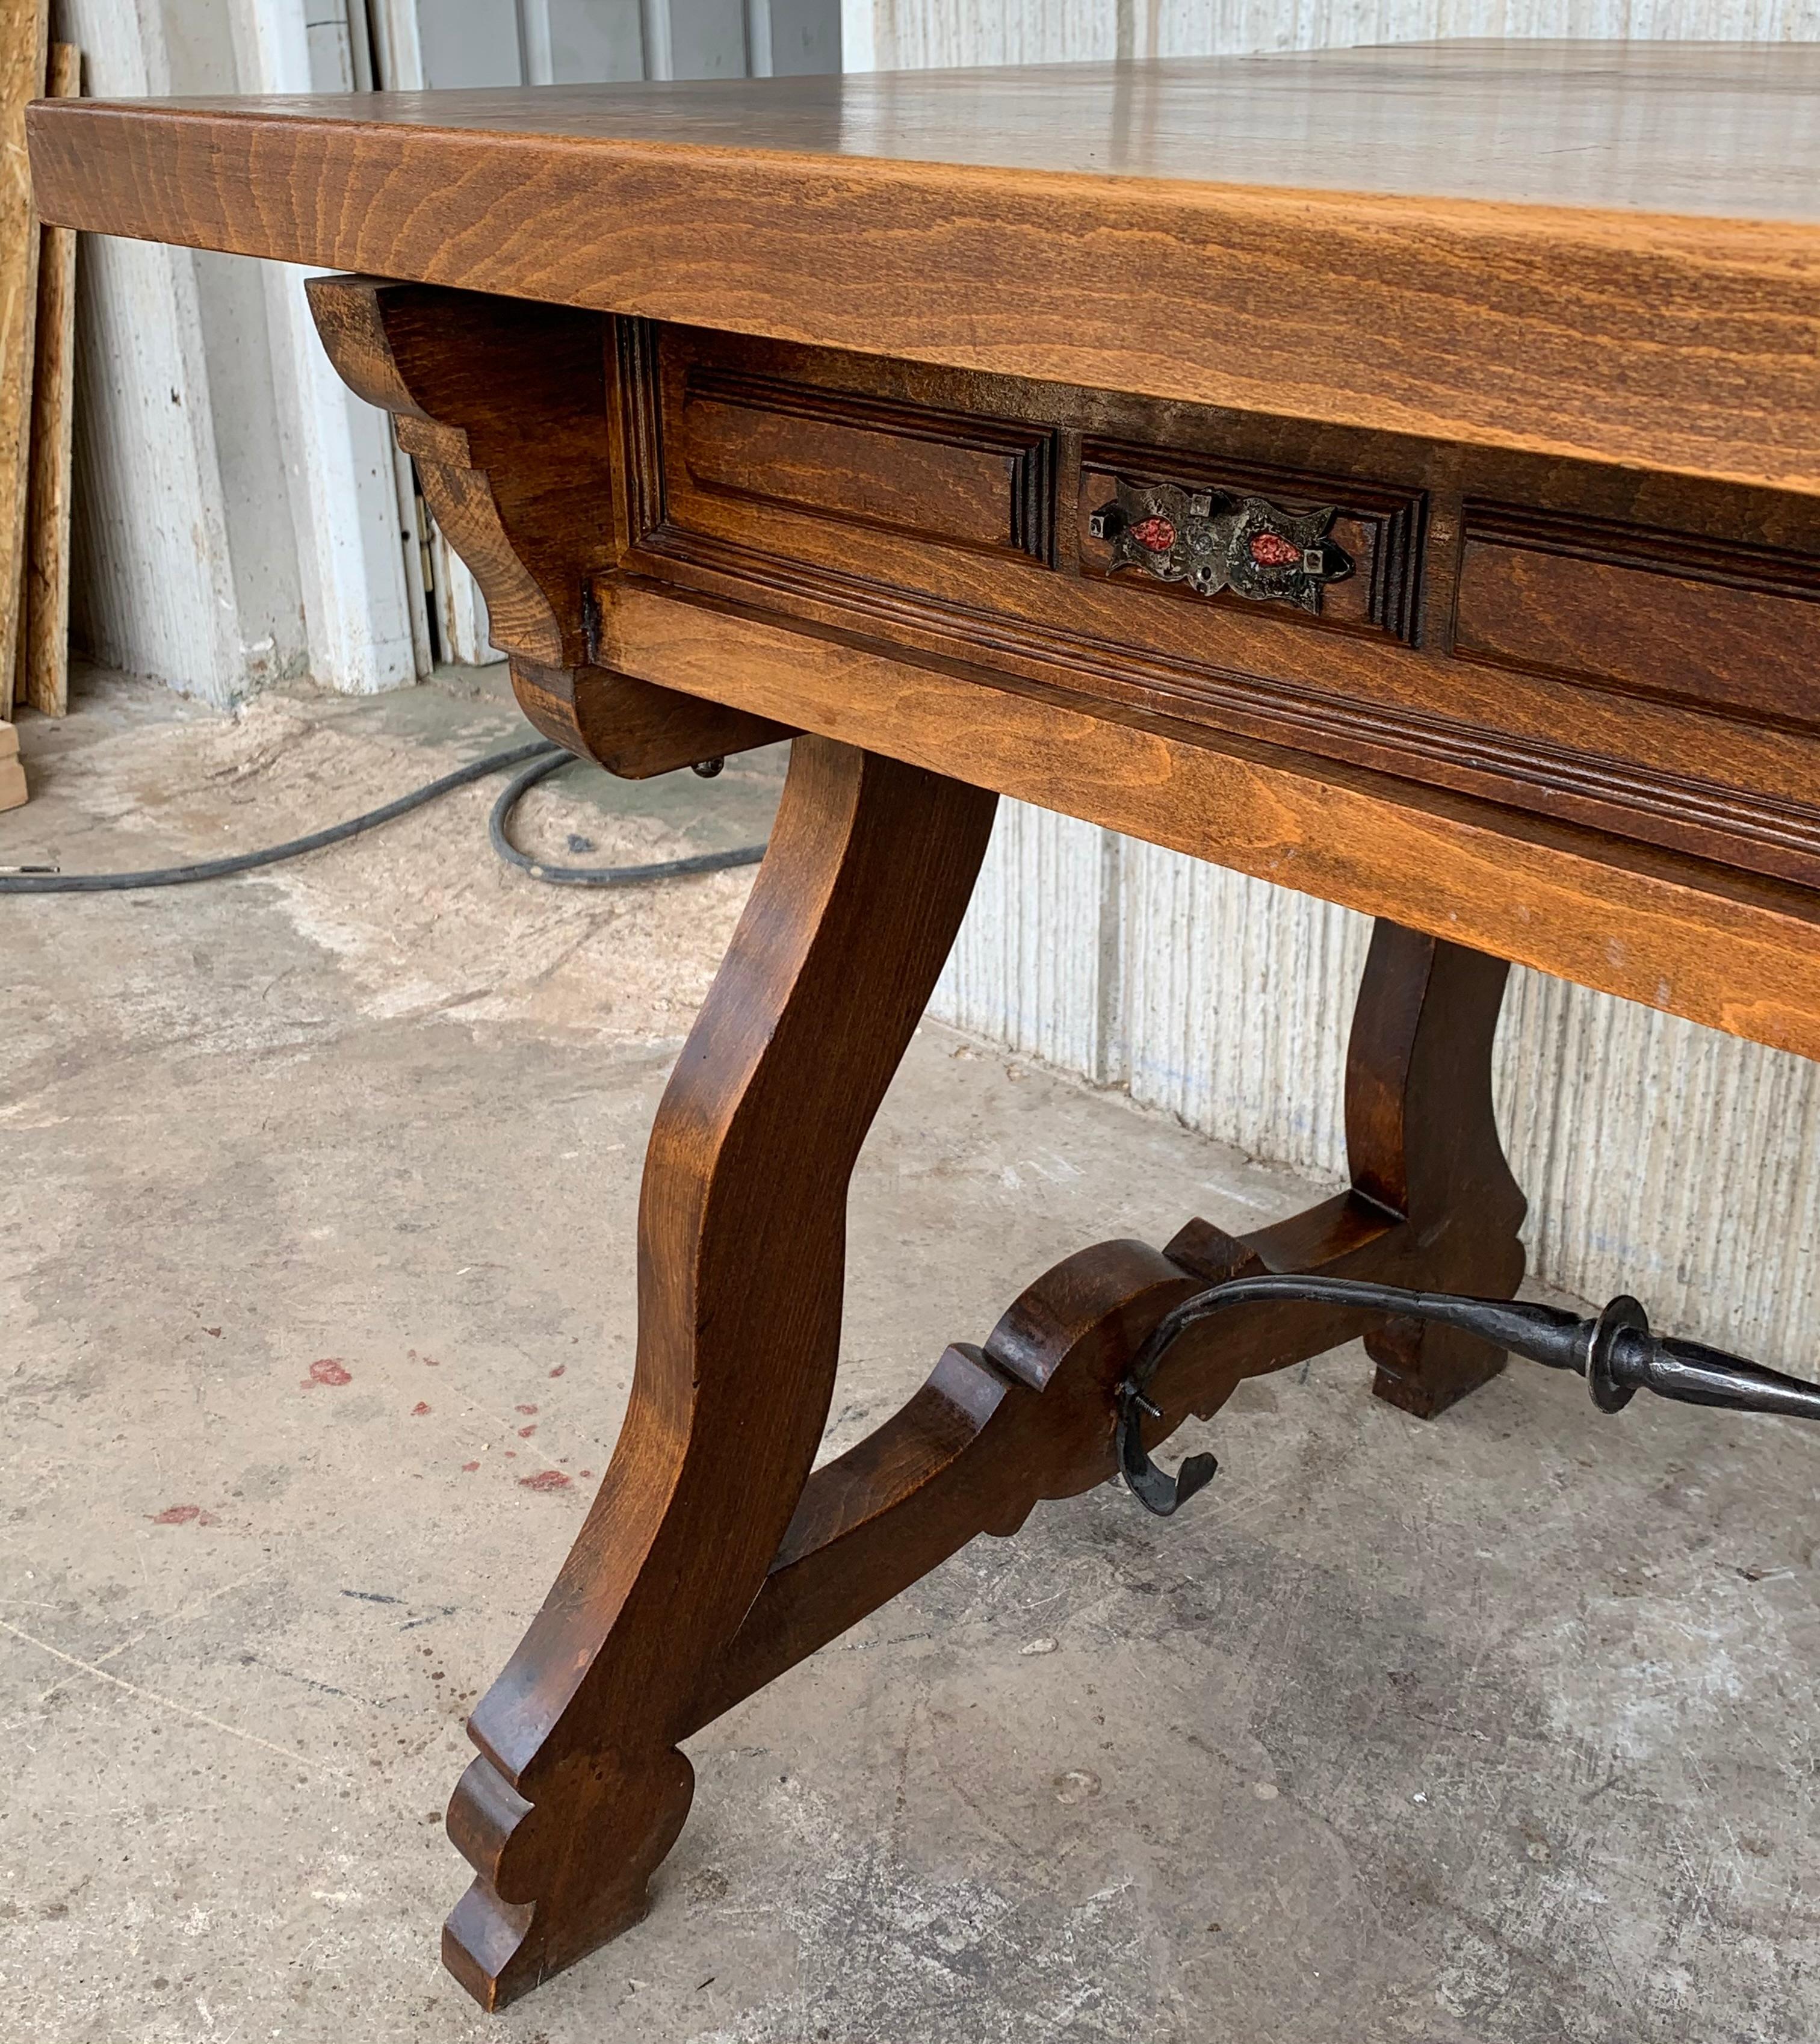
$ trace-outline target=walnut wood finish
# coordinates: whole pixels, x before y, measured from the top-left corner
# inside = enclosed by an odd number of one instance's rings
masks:
[[[445,1961],[483,2007],[502,2007],[643,1915],[648,1877],[679,1833],[693,1788],[678,1742],[905,1587],[979,1533],[1014,1534],[1039,1500],[1069,1496],[1113,1476],[1112,1400],[1131,1355],[1163,1313],[1208,1282],[1257,1268],[1306,1268],[1509,1293],[1522,1274],[1521,1199],[1502,1159],[1490,1111],[1488,1052],[1506,967],[1437,940],[1380,925],[1369,957],[1348,1069],[1353,1190],[1244,1243],[1196,1220],[1162,1253],[1133,1242],[1105,1243],[1070,1257],[1023,1292],[981,1347],[953,1346],[906,1408],[838,1461],[810,1475],[838,1364],[846,1187],[857,1150],[945,958],[985,847],[993,799],[969,786],[820,739],[801,738],[760,881],[659,1111],[641,1201],[638,1368],[624,1431],[597,1499],[540,1616],[470,1723],[479,1750],[451,1804],[449,1831],[478,1873],[445,1929]],[[1240,1380],[1367,1333],[1382,1395],[1414,1412],[1435,1412],[1500,1366],[1501,1357],[1316,1308],[1287,1308],[1184,1341],[1153,1386],[1162,1439],[1192,1411],[1211,1416]]]
[[[542,732],[624,778],[642,778],[774,742],[788,728],[612,672],[589,662],[586,628],[586,574],[616,559],[614,430],[604,328],[598,318],[566,309],[348,277],[311,279],[306,286],[320,334],[338,371],[360,397],[393,413],[400,445],[415,461],[426,501],[486,598],[492,640],[509,655],[514,690],[525,713]]]
[[[1499,1296],[1520,1279],[1522,1202],[1497,1143],[1488,1060],[1509,959],[1776,1045],[1820,1055],[1820,720],[1810,688],[1820,592],[1820,53],[1506,45],[1076,71],[615,90],[35,109],[33,153],[46,213],[71,225],[390,273],[312,282],[324,341],[352,387],[392,412],[436,515],[480,580],[527,714],[574,751],[635,774],[800,732],[770,851],[657,1117],[641,1201],[637,1376],[613,1465],[540,1616],[480,1707],[449,1828],[477,1874],[445,1931],[446,1961],[485,2006],[508,2002],[635,1920],[693,1790],[680,1741],[973,1539],[1112,1474],[1115,1386],[1157,1320],[1200,1286],[1254,1270],[1313,1271]],[[1348,1057],[1349,1189],[1244,1241],[1191,1220],[1165,1247],[1103,1243],[1026,1288],[982,1344],[954,1344],[901,1413],[812,1476],[838,1362],[847,1187],[856,1151],[948,950],[985,849],[996,790],[1362,909],[1378,917]],[[1357,570],[1304,611],[1116,572],[1091,514],[1122,482],[1323,513]],[[1151,1381],[1158,1439],[1254,1375],[1362,1335],[1381,1398],[1430,1416],[1484,1381],[1502,1358],[1457,1335],[1301,1304],[1260,1308],[1188,1335]]]
[[[1743,719],[1810,736],[1820,724],[1813,682],[1820,668],[1820,555],[1469,502],[1464,510],[1464,544],[1454,620],[1453,650],[1466,657],[1586,686],[1737,713]]]
[[[60,224],[1250,411],[1820,490],[1818,52],[1810,47],[1539,44],[1519,41],[1167,63],[672,86],[37,106],[31,117],[34,171],[46,217]]]
[[[670,328],[639,328],[647,429],[632,458],[652,469],[624,570],[1040,685],[1069,699],[1158,712],[1177,721],[1355,764],[1812,885],[1820,881],[1820,730],[1807,676],[1820,637],[1820,501],[1368,437],[1060,386],[1015,382]],[[1122,571],[1089,521],[1122,481],[1261,498],[1291,513],[1327,506],[1358,572],[1327,588],[1319,615]],[[973,463],[964,496],[938,479],[931,442]],[[797,456],[793,425],[815,413],[815,455]],[[772,428],[767,459],[751,459],[758,417]],[[722,392],[741,391],[736,426]],[[1535,594],[1512,601],[1515,575]]]
[[[946,775],[881,755],[923,746],[929,718],[900,710],[876,722],[876,749],[803,737],[758,886],[659,1112],[640,1210],[640,1342],[634,1394],[613,1466],[542,1613],[470,1723],[478,1753],[451,1802],[449,1831],[477,1873],[444,1931],[447,1965],[483,2006],[500,2007],[635,1921],[693,1792],[679,1741],[982,1533],[1015,1533],[1038,1500],[1069,1495],[1112,1475],[1113,1393],[1130,1356],[1162,1313],[1205,1283],[1255,1268],[1315,1269],[1499,1294],[1520,1278],[1522,1199],[1503,1162],[1490,1108],[1489,1048],[1507,967],[1499,961],[1387,923],[1376,934],[1354,1026],[1347,1101],[1353,1189],[1247,1243],[1192,1221],[1165,1251],[1115,1242],[1080,1252],[1026,1289],[981,1347],[954,1346],[906,1408],[840,1460],[809,1476],[838,1362],[845,1190],[854,1155],[959,923],[985,843],[1000,751],[989,747]],[[401,439],[489,593],[525,705],[569,744],[624,767],[649,764],[645,700],[678,705],[685,758],[735,717],[754,736],[779,724],[632,679],[601,650],[645,599],[639,557],[671,521],[807,516],[864,546],[936,544],[1023,574],[1047,574],[1066,553],[1054,509],[1064,449],[1050,428],[814,390],[764,376],[674,371],[672,445],[656,332],[637,323],[344,278],[311,286],[327,344],[351,382],[399,417]],[[1484,1379],[1502,1358],[1456,1336],[1289,1307],[1185,1342],[1154,1385],[1161,1439],[1190,1411],[1211,1415],[1240,1379],[1365,1334],[1381,1397],[1431,1415]],[[745,663],[795,691],[853,649],[793,632],[783,664]],[[653,588],[647,601],[683,630],[738,622],[698,596]],[[1411,529],[1411,498],[1361,492],[1388,561]],[[1031,697],[1050,721],[1035,754],[1066,758],[1066,721]],[[1076,797],[1089,814],[1106,801],[1092,756]],[[944,747],[968,752],[976,725],[946,717]],[[958,678],[1001,729],[992,690]],[[713,694],[738,697],[743,686],[717,661]]]
[[[861,1141],[926,1003],[969,898],[996,805],[990,794],[816,738],[799,740],[768,854],[728,956],[666,1089],[651,1140],[639,1214],[639,1347],[628,1420],[598,1497],[542,1613],[470,1723],[480,1750],[451,1805],[450,1830],[478,1877],[449,1920],[443,1950],[451,1971],[488,2007],[511,1999],[643,1914],[647,1873],[672,1843],[688,1808],[693,1776],[675,1743],[695,1726],[708,1672],[745,1616],[781,1543],[824,1425],[839,1354],[847,1183]]]
[[[601,617],[601,645],[616,667],[893,755],[1411,927],[1779,1047],[1820,1057],[1820,905],[1811,892],[1339,766],[1321,766],[1272,748],[1215,739],[1187,724],[1133,709],[1115,714],[971,667],[888,655],[838,631],[792,627],[719,603],[684,604],[663,587],[624,580]]]
[[[1819,613],[1820,505],[1803,498],[1331,432],[1056,386],[1029,384],[367,279],[318,279],[310,286],[330,351],[358,390],[393,409],[434,504],[476,567],[525,709],[541,728],[620,773],[651,772],[805,728],[1078,815],[1787,1049],[1820,1048],[1820,879],[1819,736],[1794,639],[1734,631],[1735,605],[1806,622]],[[1105,576],[1079,515],[1112,473],[1339,505],[1361,563],[1350,615],[1194,595]],[[1488,603],[1481,559],[1492,549],[1557,574],[1550,604]],[[1635,684],[1634,670],[1673,658],[1680,699]],[[1490,664],[1491,634],[1533,674]],[[1606,574],[1623,577],[1628,609],[1610,601]]]

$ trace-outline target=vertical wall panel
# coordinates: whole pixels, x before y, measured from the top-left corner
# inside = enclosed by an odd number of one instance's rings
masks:
[[[267,403],[277,419],[306,625],[309,672],[318,682],[346,693],[370,693],[409,683],[417,677],[417,645],[390,419],[353,395],[328,363],[305,295],[305,269],[270,263],[259,264],[270,345]],[[352,90],[355,75],[346,0],[225,0],[240,90],[271,93]]]
[[[1526,1231],[1537,1271],[1569,1291],[1599,1300],[1621,1289],[1637,1291],[1664,1324],[1811,1370],[1820,1327],[1814,1244],[1820,1207],[1820,1070],[1807,1061],[1747,1043],[1535,973],[1515,973],[1499,1030],[1496,1097],[1507,1148],[1532,1203]]]
[[[841,69],[841,20],[838,0],[747,0],[752,63],[754,75],[801,75],[835,72]]]
[[[1112,832],[1045,811],[1008,801],[1001,808],[973,904],[939,985],[932,1011],[962,1027],[1105,1084],[1123,1078],[1115,1007],[1119,978],[1115,947],[1117,932],[1116,859],[1120,842]]]
[[[528,83],[621,82],[640,79],[643,75],[643,36],[639,0],[547,0],[547,8],[539,10],[528,5],[522,10],[528,29],[540,12],[547,25],[551,67],[546,80],[532,71]]]
[[[1128,1082],[1134,1098],[1168,1111],[1226,1142],[1318,1175],[1337,1178],[1344,1171],[1343,1080],[1346,1020],[1362,971],[1369,927],[1362,918],[1312,901],[1286,914],[1283,893],[1269,884],[1154,847],[1132,844],[1125,859],[1124,920]]]
[[[184,692],[224,704],[238,694],[243,668],[240,622],[206,363],[195,259],[184,251],[111,237],[83,236],[79,252],[71,585],[72,636],[81,649],[107,664],[162,677]],[[161,11],[151,1],[70,0],[58,9],[55,32],[82,47],[85,91],[91,97],[130,97],[171,91],[173,84]]]
[[[845,0],[845,36],[850,68],[896,68],[1337,47],[1467,36],[1525,36],[1753,40],[1820,39],[1820,0],[1292,0],[1286,6],[1273,0]]]
[[[744,0],[668,0],[669,64],[664,75],[678,79],[743,77],[748,71]]]
[[[1337,1183],[1345,1170],[1342,1083],[1346,1034],[1369,929],[1365,919],[1253,880],[1007,804],[980,893],[936,997],[935,1011],[972,1031],[1110,1085],[1237,1147]],[[1499,1032],[1495,1082],[1500,1127],[1531,1207],[1526,1229],[1534,1274],[1585,1299],[1634,1289],[1661,1324],[1812,1374],[1820,1348],[1820,1068],[1538,974],[1515,972]],[[1209,52],[1503,34],[1771,40],[1820,38],[1820,0],[1307,0],[1288,7],[1232,0],[848,0],[844,26],[850,64],[882,67]]]

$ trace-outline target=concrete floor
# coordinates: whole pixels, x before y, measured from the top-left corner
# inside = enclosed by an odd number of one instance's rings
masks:
[[[482,2019],[438,1969],[436,1928],[466,1879],[440,1815],[468,1750],[462,1719],[542,1596],[615,1438],[632,1351],[632,1224],[642,1145],[666,1070],[744,896],[738,873],[620,896],[547,889],[496,865],[477,788],[361,841],[255,879],[157,893],[0,901],[0,1397],[1,1984],[5,2044],[252,2039],[761,2040],[1232,2040],[1234,2044],[1798,2039],[1820,2033],[1820,1869],[1814,1844],[1818,1441],[1792,1426],[1639,1403],[1600,1423],[1577,1383],[1522,1366],[1433,1426],[1372,1402],[1357,1349],[1246,1389],[1210,1430],[1223,1466],[1215,1489],[1165,1524],[1112,1488],[1037,1512],[1015,1543],[981,1543],[691,1742],[698,1795],[647,1922],[499,2019]],[[907,1394],[949,1338],[981,1338],[1021,1285],[1070,1248],[1123,1232],[1161,1241],[1192,1211],[1238,1229],[1300,1204],[1307,1189],[1151,1116],[925,1024],[862,1162],[854,1203],[848,1352],[828,1439],[844,1447]],[[267,841],[368,805],[521,731],[494,675],[370,702],[287,697],[225,721],[126,685],[91,683],[67,725],[23,724],[33,801],[0,821],[0,859],[113,869]],[[577,769],[527,806],[531,845],[641,857],[762,832],[778,763],[762,758],[723,778],[630,791]]]

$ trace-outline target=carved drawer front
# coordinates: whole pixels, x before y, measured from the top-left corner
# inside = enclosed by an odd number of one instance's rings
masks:
[[[1467,505],[1454,641],[1457,655],[1535,674],[1645,694],[1811,728],[1820,721],[1820,559],[1764,548],[1732,546],[1487,505]]]
[[[1820,510],[1798,501],[1702,485],[1641,487],[1623,473],[1154,403],[1146,399],[621,320],[616,322],[617,434],[624,459],[622,572],[977,673],[984,682],[1054,691],[1089,708],[1274,747],[1820,886]]]
[[[685,528],[749,538],[776,537],[781,529],[766,513],[796,514],[902,540],[1047,563],[1052,534],[1052,436],[1045,429],[691,363],[665,390],[666,471],[669,514]],[[827,544],[812,551],[831,557],[848,549]]]

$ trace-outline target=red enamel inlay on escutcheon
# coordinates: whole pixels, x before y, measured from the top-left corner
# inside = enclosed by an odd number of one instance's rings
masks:
[[[1261,567],[1274,568],[1295,565],[1301,560],[1302,549],[1281,535],[1266,531],[1254,533],[1249,543],[1249,551],[1254,562]]]
[[[1132,527],[1131,536],[1139,547],[1154,553],[1165,554],[1171,551],[1176,541],[1176,531],[1172,521],[1161,516],[1151,516]]]

